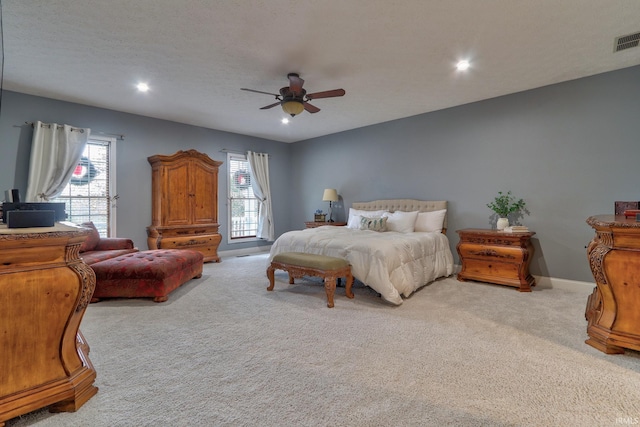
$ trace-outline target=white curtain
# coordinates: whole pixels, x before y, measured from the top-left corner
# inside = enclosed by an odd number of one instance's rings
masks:
[[[42,202],[47,201],[59,195],[70,180],[74,171],[80,160],[90,134],[90,129],[73,127],[68,125],[48,124],[37,121],[34,125],[34,130],[31,148],[28,183],[25,202]]]
[[[249,165],[249,170],[253,192],[260,202],[258,214],[258,220],[257,237],[271,241],[275,241],[275,236],[269,179],[268,154],[248,151],[247,158]]]

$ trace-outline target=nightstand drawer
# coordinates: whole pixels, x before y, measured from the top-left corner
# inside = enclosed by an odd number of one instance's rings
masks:
[[[494,246],[479,244],[465,243],[460,245],[460,256],[466,259],[476,259],[485,261],[496,261],[516,263],[522,261],[522,251],[520,247],[510,247]]]
[[[491,262],[486,260],[466,259],[465,262],[465,274],[480,281],[487,281],[491,282],[495,280],[502,281],[507,278],[512,278],[517,279],[519,270],[519,265],[515,263],[508,263],[496,261]]]

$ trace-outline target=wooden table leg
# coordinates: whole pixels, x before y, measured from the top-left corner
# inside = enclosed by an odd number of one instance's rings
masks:
[[[334,307],[334,297],[336,286],[336,281],[335,277],[330,279],[325,279],[324,284],[325,290],[327,297],[327,306],[330,308]]]
[[[354,281],[353,274],[349,273],[346,278],[345,291],[346,296],[349,298],[354,298],[354,295],[352,291],[352,286]]]

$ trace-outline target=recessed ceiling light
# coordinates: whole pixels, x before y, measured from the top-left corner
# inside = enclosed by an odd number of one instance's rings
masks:
[[[283,124],[287,124],[289,123],[289,119],[287,118],[283,118],[282,121]]]
[[[138,91],[143,92],[147,92],[149,89],[149,87],[147,83],[146,83],[140,82],[142,83],[138,83],[137,87]]]
[[[470,66],[470,62],[467,60],[460,60],[456,65],[457,70],[459,71],[463,71],[467,70]]]

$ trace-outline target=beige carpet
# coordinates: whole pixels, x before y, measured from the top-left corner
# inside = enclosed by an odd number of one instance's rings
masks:
[[[224,258],[221,264],[206,264],[204,277],[191,281],[173,293],[168,302],[158,304],[146,299],[105,301],[89,306],[81,328],[91,347],[90,356],[97,370],[100,391],[76,413],[51,414],[41,410],[7,422],[7,426],[284,426],[617,426],[640,418],[640,352],[608,356],[583,343],[587,334],[584,310],[588,293],[544,288],[527,294],[505,287],[444,279],[425,287],[397,308],[383,303],[372,290],[355,284],[355,300],[346,299],[343,288],[337,289],[334,309],[327,308],[322,283],[312,278],[289,287],[285,274],[277,270],[275,292],[267,292],[266,255]]]

